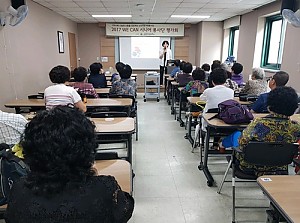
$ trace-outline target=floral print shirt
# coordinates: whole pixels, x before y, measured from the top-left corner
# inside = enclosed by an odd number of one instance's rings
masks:
[[[300,124],[288,118],[278,114],[269,114],[262,118],[257,118],[251,122],[243,132],[239,140],[240,149],[242,150],[247,145],[249,141],[272,142],[277,142],[294,143],[298,141],[300,137]],[[258,166],[250,164],[244,161],[244,158],[242,154],[237,154],[237,158],[239,162],[240,169],[246,172],[251,172],[258,176],[266,174],[273,174],[267,171],[282,170],[287,170],[287,166],[268,167],[266,166]]]
[[[195,81],[190,81],[185,87],[182,91],[183,91],[183,93],[191,92],[190,93],[191,97],[192,96],[199,93],[203,93],[203,92],[207,87],[208,89],[208,84],[205,82],[198,80],[193,80]]]
[[[136,82],[133,80],[129,78],[130,79],[121,79],[114,82],[113,83],[111,88],[109,92],[110,94],[121,95],[129,95],[136,96]]]
[[[244,93],[254,95],[259,95],[267,92],[267,82],[264,80],[249,80],[246,84],[244,88],[241,91],[241,93]]]

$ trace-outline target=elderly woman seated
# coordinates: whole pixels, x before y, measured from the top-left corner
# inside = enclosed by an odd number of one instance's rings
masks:
[[[294,113],[298,106],[298,96],[294,89],[290,87],[278,87],[271,91],[268,96],[267,102],[270,113],[264,117],[258,118],[251,122],[243,132],[238,131],[223,139],[222,143],[220,145],[220,149],[231,147],[237,147],[242,150],[250,141],[269,142],[275,142],[296,143],[300,138],[300,124],[291,120],[290,118]],[[237,154],[238,168],[247,174],[252,175],[258,175],[279,170],[287,170],[287,166],[268,167],[264,166],[256,166],[248,163],[244,160],[243,155]]]
[[[251,80],[248,81],[245,86],[241,91],[240,93],[248,94],[253,95],[259,95],[263,93],[267,92],[267,82],[265,79],[265,73],[263,69],[259,68],[253,68],[252,71]]]
[[[117,81],[113,82],[112,86],[109,92],[112,95],[131,95],[135,97],[136,95],[136,89],[137,85],[135,81],[131,79],[132,69],[130,65],[126,64],[121,69],[120,67],[119,72],[121,79]]]
[[[31,171],[28,176],[13,185],[9,199],[5,219],[7,223],[51,223],[55,222],[74,223],[72,222],[85,223],[103,222],[112,223],[123,223],[129,220],[133,212],[134,202],[133,198],[127,193],[122,191],[115,179],[111,176],[97,176],[96,170],[93,167],[96,146],[95,125],[78,110],[67,106],[58,106],[50,110],[44,111],[36,116],[26,127],[21,144],[24,150],[25,160],[30,167]]]

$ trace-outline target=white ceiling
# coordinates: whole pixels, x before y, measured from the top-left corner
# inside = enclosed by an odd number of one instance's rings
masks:
[[[241,15],[274,1],[276,0],[32,0],[35,2],[60,14],[78,23],[118,22],[119,23],[123,22],[127,23],[197,23],[201,21],[222,21],[237,15]],[[130,18],[93,18],[92,14],[103,14],[118,15],[129,14],[133,16]],[[208,15],[211,17],[207,19],[174,18],[170,18],[172,14],[181,15]]]

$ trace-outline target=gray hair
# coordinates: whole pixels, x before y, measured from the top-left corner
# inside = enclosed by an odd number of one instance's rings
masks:
[[[227,72],[228,68],[228,65],[226,63],[222,63],[220,66],[220,68],[226,70]]]
[[[252,71],[252,76],[256,77],[254,78],[257,79],[264,79],[265,77],[265,73],[263,69],[261,68],[253,68]]]

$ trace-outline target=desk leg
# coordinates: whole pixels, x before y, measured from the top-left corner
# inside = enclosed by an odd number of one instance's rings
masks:
[[[198,167],[199,170],[203,170],[204,173],[207,179],[207,184],[209,187],[213,186],[214,180],[208,168],[207,162],[208,162],[209,145],[210,133],[210,128],[211,127],[207,126],[207,131],[205,139],[204,156],[204,161],[202,164],[202,156],[200,163]]]
[[[182,91],[180,91],[180,95],[179,108],[179,114],[177,120],[178,122],[179,120],[180,126],[180,127],[184,127],[184,123],[181,117],[182,109],[182,93],[183,95]]]
[[[164,82],[164,88],[165,86],[164,92],[164,96],[166,100],[167,98],[167,78],[165,75]]]
[[[173,116],[174,112],[174,94],[175,96],[174,89],[174,85],[171,85],[171,96],[172,94],[171,99],[171,113]]]
[[[170,90],[170,81],[168,81],[167,84],[167,99],[168,105],[171,105],[170,98],[170,93],[171,95]]]
[[[185,138],[189,140],[189,141],[192,145],[194,144],[194,140],[191,135],[191,131],[192,125],[191,126],[192,120],[192,116],[193,115],[189,114],[188,121],[188,132],[186,134]]]
[[[127,161],[132,165],[132,134],[129,134],[128,137],[128,149],[127,153],[128,157]]]

